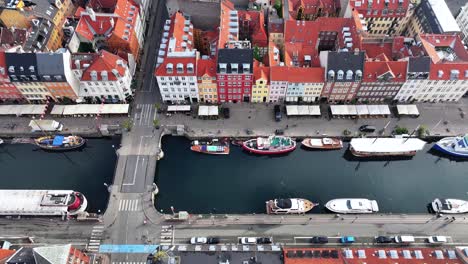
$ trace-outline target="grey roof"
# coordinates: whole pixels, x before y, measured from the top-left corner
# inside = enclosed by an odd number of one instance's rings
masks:
[[[231,73],[231,63],[237,63],[238,65],[238,69],[239,73],[243,73],[243,69],[242,64],[249,64],[250,66],[250,72],[252,75],[253,71],[253,50],[251,49],[220,49],[218,52],[218,64],[217,71],[219,74],[219,64],[222,63],[226,63],[227,65],[227,73]]]
[[[416,14],[422,26],[425,33],[429,33],[438,34],[447,33],[460,32],[460,29],[455,19],[451,13],[445,1],[443,0],[423,0],[416,11]]]
[[[50,38],[53,28],[52,22],[46,19],[42,18],[32,19],[32,31],[25,43],[23,47],[24,50],[33,52],[45,50],[47,44]]]
[[[327,67],[327,71],[331,70],[335,71],[335,75],[341,69],[345,74],[349,70],[353,71],[353,81],[357,75],[355,74],[357,70],[363,71],[365,55],[365,51],[361,51],[356,54],[353,52],[343,52],[329,51],[328,54]],[[347,82],[351,81],[344,78],[341,80],[334,80],[337,82]]]
[[[422,57],[410,57],[409,59],[408,68],[408,72],[429,72],[430,68],[430,61],[431,63],[430,57],[426,56]]]
[[[69,244],[67,245],[54,246],[42,247],[38,247],[34,248],[34,255],[36,258],[36,264],[64,264],[68,263],[68,255],[69,257],[70,249],[71,245]]]
[[[63,58],[64,54],[62,53],[36,53],[37,65],[38,71],[38,75],[42,76],[43,75],[51,75],[49,76],[58,75],[64,75],[64,60]]]
[[[6,264],[36,264],[33,253],[33,249],[31,248],[21,248],[21,249],[17,251],[14,255],[7,260]]]
[[[7,69],[8,76],[16,75],[14,76],[19,76],[23,75],[27,77],[30,76],[37,76],[37,64],[36,55],[33,53],[5,53]],[[10,66],[13,66],[14,72],[10,72]],[[33,71],[29,70],[31,66],[34,66]],[[30,79],[25,79],[22,81],[27,81]]]

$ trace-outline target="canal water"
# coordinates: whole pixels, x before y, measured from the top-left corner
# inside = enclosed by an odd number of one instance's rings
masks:
[[[59,153],[45,152],[30,144],[4,144],[0,145],[0,189],[47,189],[70,190],[80,191],[87,197],[88,203],[88,212],[104,211],[105,210],[109,195],[104,183],[111,184],[113,179],[113,175],[117,158],[116,152],[112,146],[118,147],[120,143],[120,138],[116,137],[115,138],[99,139],[88,139],[86,147],[80,151],[65,152]]]
[[[205,155],[189,151],[190,141],[181,137],[164,137],[162,144],[165,156],[157,165],[156,182],[160,191],[156,199],[156,208],[168,213],[173,205],[176,211],[185,210],[191,213],[265,213],[265,200],[276,198],[306,198],[314,202],[318,202],[320,206],[312,210],[313,214],[326,212],[323,206],[328,200],[336,198],[365,198],[378,200],[381,213],[427,213],[427,204],[435,198],[456,198],[468,200],[468,162],[450,160],[446,157],[438,156],[430,150],[431,144],[410,160],[382,160],[362,161],[353,159],[346,143],[344,149],[339,151],[310,151],[299,148],[288,155],[279,157],[255,156],[246,153],[239,147],[231,146],[231,155]]]

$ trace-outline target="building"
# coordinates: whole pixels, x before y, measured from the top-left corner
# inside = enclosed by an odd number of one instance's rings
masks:
[[[411,37],[415,37],[419,34],[459,34],[461,31],[455,19],[451,13],[445,1],[443,0],[422,0],[416,9],[414,14],[410,20],[408,26],[407,26],[405,35]]]
[[[289,15],[284,17],[285,19],[298,20],[303,20],[312,21],[320,17],[332,17],[336,16],[339,12],[339,6],[337,5],[337,1],[333,0],[285,0],[283,7],[283,14],[287,13]]]
[[[284,24],[282,19],[272,19],[270,18],[268,22],[268,38],[270,42],[272,42],[279,47],[283,47],[284,45]]]
[[[221,49],[218,51],[217,70],[218,93],[219,101],[222,102],[250,102],[253,77],[253,50],[248,48],[249,49]]]
[[[199,98],[197,72],[196,68],[199,57],[199,52],[194,48],[193,27],[190,20],[186,19],[181,12],[176,12],[170,19],[166,21],[163,28],[163,36],[158,54],[157,65],[155,74],[158,85],[163,101],[169,103],[195,103],[199,102]]]
[[[254,78],[252,88],[251,102],[257,103],[262,102],[268,102],[269,95],[270,79],[270,71],[269,67],[264,66],[259,64],[260,63],[255,63],[254,66]]]
[[[32,24],[30,33],[23,46],[23,50],[29,52],[55,51],[63,47],[62,46],[63,34],[61,29],[53,25],[50,20],[42,18],[32,19],[31,24]]]
[[[21,93],[16,87],[14,83],[10,81],[10,79],[8,75],[8,68],[6,62],[5,52],[4,51],[0,51],[0,101],[4,102],[5,101],[21,101],[24,99]]]
[[[61,49],[54,53],[36,53],[37,69],[38,76],[42,83],[49,91],[52,97],[57,101],[67,100],[69,99],[74,101],[78,100],[78,96],[80,85],[79,81],[73,73],[71,67],[71,56],[68,50],[64,49]]]
[[[243,40],[249,40],[254,49],[258,50],[258,57],[263,58],[263,56],[267,54],[268,50],[268,37],[266,32],[264,14],[262,11],[238,11],[239,27],[239,38]]]
[[[197,76],[198,82],[197,80],[199,94],[200,102],[217,103],[218,101],[217,91],[216,72],[216,60],[211,58],[203,58],[198,60],[197,69]]]
[[[367,28],[367,32],[369,36],[382,37],[386,35],[391,36],[400,36],[406,26],[406,24],[412,14],[412,5],[409,0],[367,0],[369,1],[361,0],[349,0],[349,7],[355,10],[359,13],[359,17],[363,19],[364,23]],[[348,11],[345,15],[345,17],[352,17],[351,11]]]
[[[0,264],[5,264],[8,259],[15,253],[15,250],[5,249],[0,249]]]
[[[353,101],[356,97],[357,91],[358,91],[362,80],[365,54],[363,51],[349,52],[344,52],[328,51],[320,54],[321,60],[325,64],[326,82],[322,92],[322,98],[326,99],[330,102],[335,103],[340,102],[344,102],[348,103]]]
[[[29,34],[27,30],[28,29],[23,29],[15,28],[9,29],[4,27],[0,27],[0,45],[1,47],[6,49],[14,47],[18,47],[22,45],[26,42],[27,37]]]
[[[79,50],[72,50],[73,53],[81,50],[83,45],[92,46],[93,49],[98,50],[105,49],[124,58],[131,54],[134,60],[138,62],[140,49],[143,45],[143,37],[144,31],[142,26],[143,22],[139,14],[139,7],[131,0],[117,0],[114,13],[98,13],[88,7],[85,11],[80,12],[80,18],[71,41],[73,43],[78,42],[80,45],[71,45],[71,47],[79,46]]]
[[[417,37],[416,42],[421,49],[421,57],[410,58],[408,70],[408,79],[402,87],[395,99],[401,101],[436,102],[449,101],[458,101],[468,90],[468,53],[461,41],[460,37],[456,35],[440,34],[424,34]]]
[[[72,263],[81,264],[90,264],[90,258],[85,254],[81,251],[68,244],[68,245],[49,246],[45,246],[32,248],[23,247],[16,251],[6,262],[8,264],[68,264]]]
[[[79,96],[88,102],[98,103],[103,102],[109,103],[124,102],[130,99],[133,95],[131,87],[132,77],[127,62],[118,56],[104,50],[97,54],[74,54],[73,59],[73,71],[75,75],[79,80]]]
[[[268,101],[271,102],[281,102],[285,101],[286,92],[288,85],[288,77],[289,67],[281,66],[271,66],[270,69],[270,89]]]
[[[324,86],[324,69],[320,67],[305,68],[297,67],[290,67],[288,71],[288,84],[286,92],[286,102],[315,102],[319,100],[321,96],[322,90]]]
[[[456,21],[462,33],[462,40],[466,43],[464,44],[468,44],[468,2],[463,6],[462,6],[459,13],[456,18]]]

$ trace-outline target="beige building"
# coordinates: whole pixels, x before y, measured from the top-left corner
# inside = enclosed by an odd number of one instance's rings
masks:
[[[218,102],[217,90],[216,73],[216,63],[214,59],[200,59],[197,63],[197,73],[198,83],[197,81],[198,87],[199,97],[201,102],[216,103]]]

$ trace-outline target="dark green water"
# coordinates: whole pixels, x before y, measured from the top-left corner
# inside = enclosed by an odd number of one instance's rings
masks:
[[[46,189],[73,190],[82,192],[87,197],[88,203],[88,212],[97,212],[97,210],[105,210],[109,195],[104,183],[110,184],[112,181],[117,157],[112,145],[118,146],[120,143],[120,138],[114,138],[110,139],[88,139],[86,147],[82,151],[77,151],[58,153],[45,152],[30,144],[6,144],[0,145],[0,189]]]
[[[293,197],[306,198],[324,205],[328,200],[336,198],[362,198],[377,199],[381,212],[404,213],[427,213],[427,204],[437,197],[446,198],[458,198],[468,200],[468,162],[456,162],[429,152],[431,145],[410,160],[376,161],[360,161],[351,158],[346,145],[344,149],[339,151],[309,151],[299,148],[288,155],[279,157],[253,156],[244,152],[238,147],[232,146],[230,155],[205,155],[189,151],[190,141],[181,137],[164,137],[163,142],[164,158],[158,162],[156,182],[160,191],[156,199],[156,206],[159,210],[170,211],[170,206],[174,206],[177,211],[186,210],[192,213],[263,213],[265,209],[264,202],[269,199]],[[316,213],[325,212],[322,206],[311,211]]]

